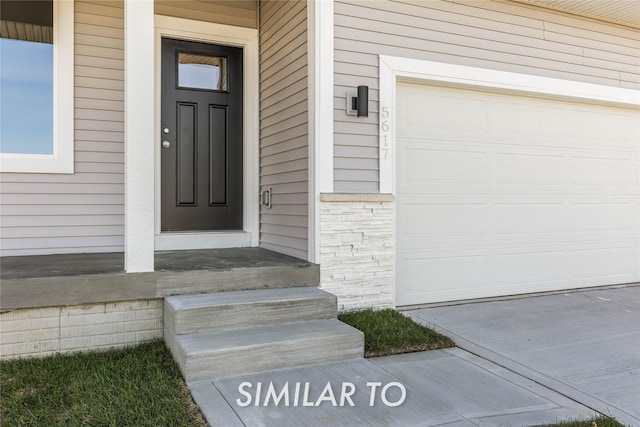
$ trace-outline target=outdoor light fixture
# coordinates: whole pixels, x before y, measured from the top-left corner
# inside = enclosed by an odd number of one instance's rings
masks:
[[[346,111],[347,115],[357,115],[357,117],[368,117],[368,86],[361,85],[357,87],[357,93],[351,92],[346,94]]]

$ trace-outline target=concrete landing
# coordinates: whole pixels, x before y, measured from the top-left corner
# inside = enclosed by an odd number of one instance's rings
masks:
[[[388,357],[331,363],[302,368],[281,370],[262,374],[189,383],[192,395],[211,425],[240,426],[403,426],[528,426],[546,424],[566,419],[587,418],[593,415],[593,411],[557,393],[460,349],[448,349]],[[379,383],[371,403],[371,387],[366,383]],[[335,406],[325,389],[328,383],[333,391]],[[401,384],[405,391],[405,397],[401,404],[395,406],[402,398],[402,389],[396,384]],[[344,398],[341,403],[343,386],[350,399]],[[382,388],[389,384],[384,394],[387,404],[382,399]],[[256,398],[258,386],[262,389],[256,406]],[[288,396],[281,394],[283,389],[288,389]],[[275,394],[268,393],[271,383]],[[322,395],[326,399],[317,401]]]
[[[155,252],[155,272],[128,274],[124,272],[124,254],[118,253],[49,255],[0,258],[0,279],[2,286],[0,309],[34,308],[61,305],[73,305],[117,301],[160,298],[171,295],[256,289],[308,286],[317,286],[319,282],[319,266],[299,259],[260,248],[235,248],[231,249],[217,249]]]
[[[0,280],[4,281],[16,279],[47,278],[55,277],[117,273],[124,273],[124,253],[91,253],[48,255],[5,257],[0,257]],[[213,249],[170,251],[160,251],[155,253],[154,263],[156,271],[223,270],[242,268],[285,266],[304,266],[310,264],[301,259],[259,248],[231,248],[227,249]]]
[[[603,289],[507,300],[414,310],[405,312],[418,321],[434,328],[453,338],[458,346],[580,402],[604,414],[611,415],[627,426],[640,426],[640,286]]]

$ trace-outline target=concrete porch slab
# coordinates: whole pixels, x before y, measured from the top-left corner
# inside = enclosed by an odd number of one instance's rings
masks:
[[[124,253],[78,254],[48,255],[0,258],[0,279],[2,283],[2,292],[0,296],[0,309],[32,308],[63,305],[74,305],[103,302],[160,298],[170,295],[277,287],[317,286],[319,282],[319,267],[300,259],[259,248],[235,248],[231,249],[219,249],[155,252],[155,272],[128,274],[124,272]]]
[[[22,279],[116,273],[124,273],[124,253],[91,253],[0,257],[0,264],[2,268],[0,272],[0,280]],[[269,266],[303,266],[310,263],[300,259],[261,248],[231,248],[229,249],[214,249],[171,251],[160,251],[155,253],[155,271],[226,270],[237,268],[264,267]]]

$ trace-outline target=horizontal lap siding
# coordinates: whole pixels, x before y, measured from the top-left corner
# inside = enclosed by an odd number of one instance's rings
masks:
[[[273,207],[269,209],[262,208],[260,217],[261,247],[306,259],[308,252],[308,119],[306,1],[260,1],[260,177],[262,189],[272,188],[273,194]]]
[[[334,174],[335,192],[378,192],[378,54],[471,66],[635,89],[640,89],[640,32],[633,29],[507,1],[477,1],[460,3],[437,1],[335,0]],[[354,90],[359,85],[369,85],[369,118],[357,118],[345,114],[345,92]]]
[[[157,14],[222,24],[252,28],[257,28],[257,2],[252,0],[156,0],[154,4],[155,13]]]
[[[0,244],[3,256],[57,253],[122,251],[124,238],[124,16],[123,2],[105,1],[76,1],[75,9],[75,174],[23,174],[1,173]]]

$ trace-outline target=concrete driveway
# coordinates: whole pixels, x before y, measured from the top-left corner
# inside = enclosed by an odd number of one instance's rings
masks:
[[[479,303],[412,310],[405,313],[453,338],[459,347],[544,386],[599,412],[615,416],[620,422],[632,426],[640,426],[640,285],[602,289]]]

